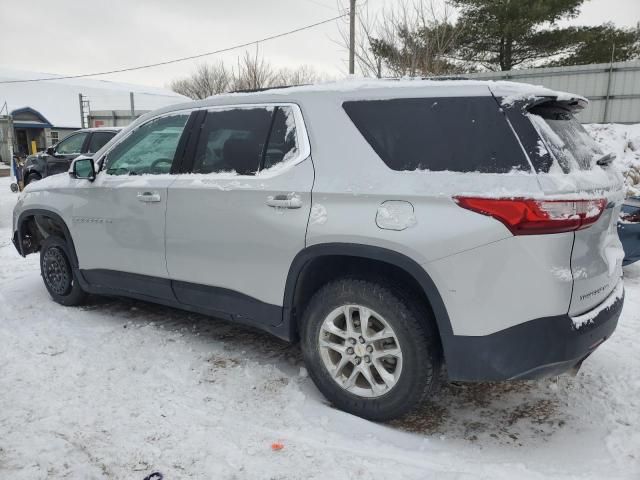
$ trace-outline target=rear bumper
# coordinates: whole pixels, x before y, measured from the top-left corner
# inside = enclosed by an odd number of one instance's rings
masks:
[[[449,347],[447,351],[447,369],[450,380],[469,381],[495,381],[519,379],[533,379],[560,374],[580,366],[581,362],[612,334],[616,327],[624,302],[624,295],[616,299],[608,299],[590,313],[591,321],[577,328],[569,315],[540,318],[485,336],[453,336],[449,338]]]

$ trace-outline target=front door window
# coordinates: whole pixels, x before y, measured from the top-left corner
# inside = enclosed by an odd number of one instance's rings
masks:
[[[80,154],[85,140],[88,134],[85,132],[72,135],[66,138],[59,143],[56,148],[56,154],[63,155]]]
[[[190,114],[186,113],[157,118],[148,122],[140,127],[118,144],[107,154],[106,171],[108,175],[127,175],[162,174],[170,172],[178,144],[188,118]]]

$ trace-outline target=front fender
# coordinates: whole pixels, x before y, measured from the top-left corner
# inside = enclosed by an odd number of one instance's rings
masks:
[[[69,246],[72,265],[73,268],[78,268],[79,263],[77,257],[74,243],[68,226],[61,215],[50,210],[35,208],[28,208],[19,213],[16,223],[16,228],[14,234],[14,244],[23,257],[32,252],[25,252],[24,247],[24,228],[27,218],[35,216],[45,216],[54,220],[57,225],[59,225],[62,230],[66,240]]]

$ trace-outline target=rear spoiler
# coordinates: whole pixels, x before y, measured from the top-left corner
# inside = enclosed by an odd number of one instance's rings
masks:
[[[559,94],[556,96],[552,95],[546,96],[540,96],[534,95],[521,97],[516,99],[510,98],[497,98],[498,102],[504,107],[511,108],[515,108],[523,110],[529,110],[534,107],[542,106],[557,107],[570,111],[572,113],[576,113],[582,110],[588,106],[589,101],[584,97],[578,95],[572,96],[565,94]]]
[[[559,96],[555,97],[535,97],[532,102],[526,105],[526,109],[541,106],[557,107],[565,109],[575,113],[580,111],[587,107],[589,102],[586,98],[579,96],[570,97],[564,96]]]

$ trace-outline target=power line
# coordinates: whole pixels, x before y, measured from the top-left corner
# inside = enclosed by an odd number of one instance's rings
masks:
[[[0,81],[0,84],[19,83],[47,81],[90,77],[138,70],[160,66],[186,61],[226,52],[283,37],[335,21],[348,15],[348,12],[319,22],[281,33],[259,39],[210,52],[203,53],[155,63],[132,67],[121,68],[115,70],[84,74],[40,78],[16,80],[6,80]]]
[[[314,4],[331,10],[335,10],[335,7],[332,7],[320,1],[316,0],[305,0],[307,1]]]

